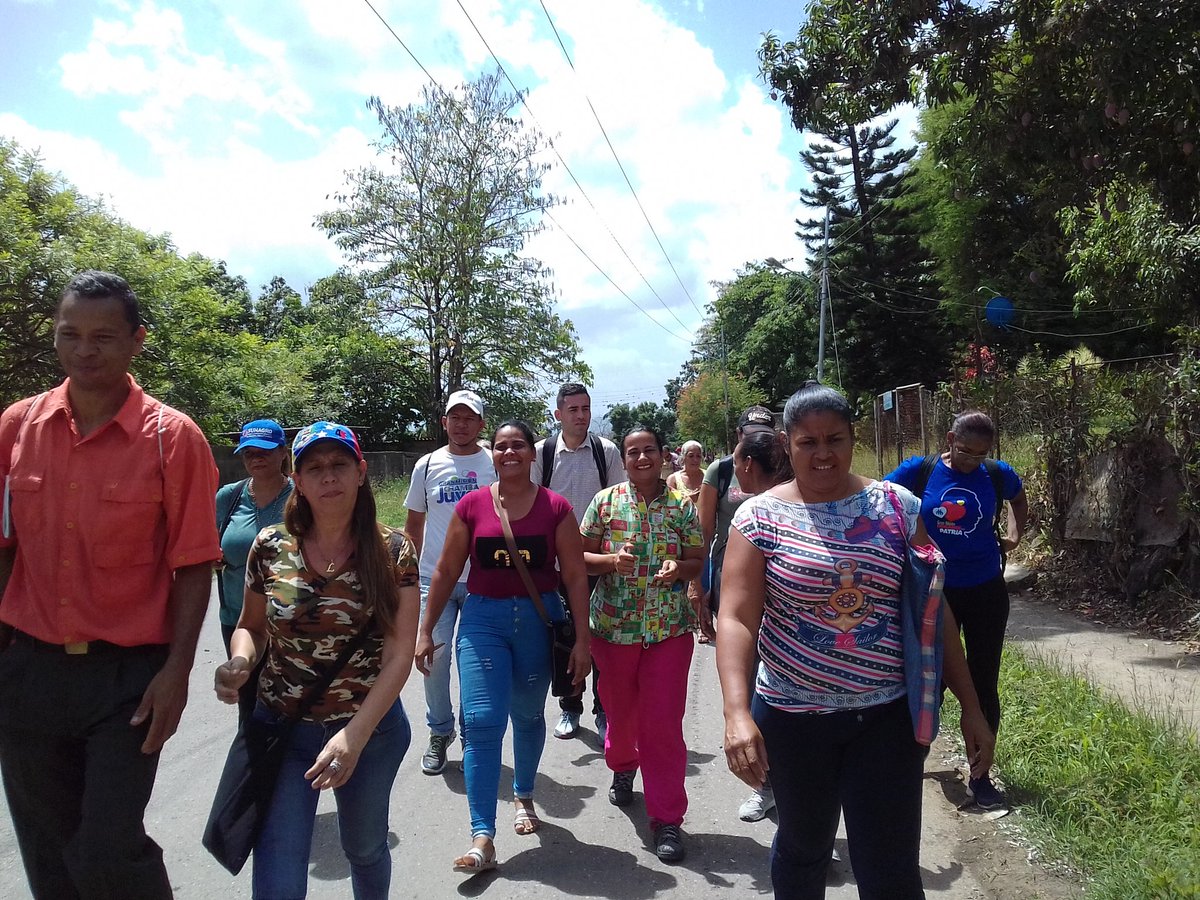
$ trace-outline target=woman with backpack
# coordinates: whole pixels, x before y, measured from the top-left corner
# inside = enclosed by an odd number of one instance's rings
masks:
[[[998,731],[1001,714],[998,685],[1002,649],[1009,612],[1009,599],[1003,573],[1003,557],[1017,546],[1028,522],[1028,505],[1020,477],[1006,462],[988,459],[997,434],[992,420],[983,412],[971,410],[957,415],[947,436],[947,449],[937,456],[910,458],[886,476],[886,480],[906,487],[921,499],[921,517],[930,535],[946,558],[945,597],[962,632],[970,674],[985,717],[994,734]],[[996,809],[1006,801],[987,773],[969,780],[969,789],[980,809]],[[1010,523],[1004,515],[1004,501],[1010,502],[1014,514]],[[998,534],[1003,523],[1004,537]]]
[[[222,564],[218,573],[219,615],[222,636],[228,659],[231,639],[241,613],[246,576],[247,557],[255,538],[263,528],[283,521],[283,509],[292,492],[291,461],[283,428],[273,420],[260,418],[243,426],[234,454],[240,456],[248,477],[220,488],[216,495],[216,513],[222,553]]]

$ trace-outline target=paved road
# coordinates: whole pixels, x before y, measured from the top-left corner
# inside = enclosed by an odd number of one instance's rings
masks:
[[[727,771],[721,749],[722,722],[713,648],[699,646],[693,664],[686,732],[691,752],[687,779],[691,805],[685,825],[689,855],[681,865],[662,865],[648,848],[639,780],[633,805],[621,811],[605,799],[609,778],[593,732],[571,742],[548,739],[537,787],[537,802],[546,824],[535,837],[516,837],[502,803],[498,849],[502,863],[498,872],[467,879],[450,871],[450,859],[468,845],[467,810],[457,747],[444,777],[422,776],[418,762],[426,738],[419,673],[412,676],[402,695],[414,723],[415,739],[393,790],[391,818],[394,841],[393,898],[435,898],[463,896],[621,898],[741,896],[769,893],[768,849],[774,832],[774,822],[742,823],[735,816],[746,790]],[[176,896],[185,900],[250,897],[249,865],[239,878],[231,878],[200,848],[199,837],[234,725],[234,710],[217,702],[210,688],[213,668],[224,659],[215,612],[209,614],[193,674],[191,699],[180,730],[164,751],[155,794],[148,813],[148,828],[164,849]],[[959,862],[960,824],[937,779],[928,779],[922,864],[929,897],[959,900],[988,896],[968,867]],[[310,875],[311,898],[350,897],[348,870],[337,843],[332,801],[327,795],[320,805]],[[0,899],[29,897],[6,809],[0,809]],[[858,896],[845,863],[833,867],[828,896],[834,900]],[[944,770],[948,767],[935,750],[928,768]],[[557,719],[557,702],[548,701],[547,720]],[[505,757],[506,776],[511,778],[511,757]],[[838,849],[847,858],[845,843],[839,838]]]

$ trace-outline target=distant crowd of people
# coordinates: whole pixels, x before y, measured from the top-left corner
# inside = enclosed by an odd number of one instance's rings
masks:
[[[487,431],[485,400],[469,389],[449,394],[441,421],[448,442],[415,463],[402,530],[380,523],[361,443],[348,426],[321,420],[301,429],[289,446],[281,424],[266,418],[245,424],[236,448],[247,477],[222,487],[204,435],[186,415],[145,394],[128,372],[147,335],[133,290],[117,275],[89,270],[70,280],[54,312],[54,344],[67,378],[58,387],[11,405],[0,417],[0,473],[4,481],[0,576],[0,770],[30,889],[36,898],[165,898],[173,895],[160,849],[143,827],[161,749],[179,724],[215,567],[226,659],[213,673],[217,697],[238,708],[238,740],[272,734],[278,761],[251,835],[254,897],[304,897],[318,796],[331,788],[356,900],[389,897],[392,864],[388,833],[392,786],[413,737],[400,694],[415,665],[422,677],[428,737],[419,767],[437,777],[460,736],[471,844],[450,863],[468,875],[496,868],[502,745],[511,724],[513,834],[529,836],[543,825],[533,799],[552,684],[560,701],[555,738],[579,736],[587,695],[610,775],[609,803],[628,806],[639,777],[655,854],[666,863],[685,858],[687,690],[696,642],[716,642],[728,768],[752,791],[737,813],[750,822],[778,810],[770,863],[776,898],[822,898],[839,819],[844,819],[854,879],[863,898],[923,898],[919,861],[922,771],[946,686],[959,700],[973,799],[987,809],[1006,803],[990,774],[999,722],[998,671],[1008,609],[1002,559],[1020,540],[1029,513],[1018,473],[990,456],[996,432],[988,416],[972,410],[956,417],[941,454],[907,460],[881,481],[853,472],[854,416],[843,394],[811,381],[789,397],[780,419],[761,406],[742,412],[734,452],[705,466],[704,447],[687,440],[674,458],[654,428],[636,424],[615,442],[594,434],[588,388],[565,383],[556,397],[557,434],[541,439],[525,422],[508,420]]]

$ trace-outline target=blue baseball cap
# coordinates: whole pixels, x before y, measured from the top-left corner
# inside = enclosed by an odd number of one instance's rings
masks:
[[[351,429],[341,424],[325,421],[318,421],[300,430],[293,441],[292,452],[294,463],[298,464],[302,453],[313,444],[322,440],[333,440],[340,443],[351,451],[357,460],[361,461],[363,457],[359,442]]]
[[[249,447],[270,450],[286,446],[287,442],[285,434],[281,425],[273,420],[263,419],[252,421],[244,425],[241,431],[239,442],[234,452],[239,453]]]

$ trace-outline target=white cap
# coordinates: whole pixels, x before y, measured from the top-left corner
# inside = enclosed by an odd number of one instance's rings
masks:
[[[484,405],[482,399],[475,392],[468,390],[461,390],[452,393],[448,396],[445,408],[445,414],[449,414],[450,410],[455,406],[460,405],[464,405],[481,417],[484,415]]]

